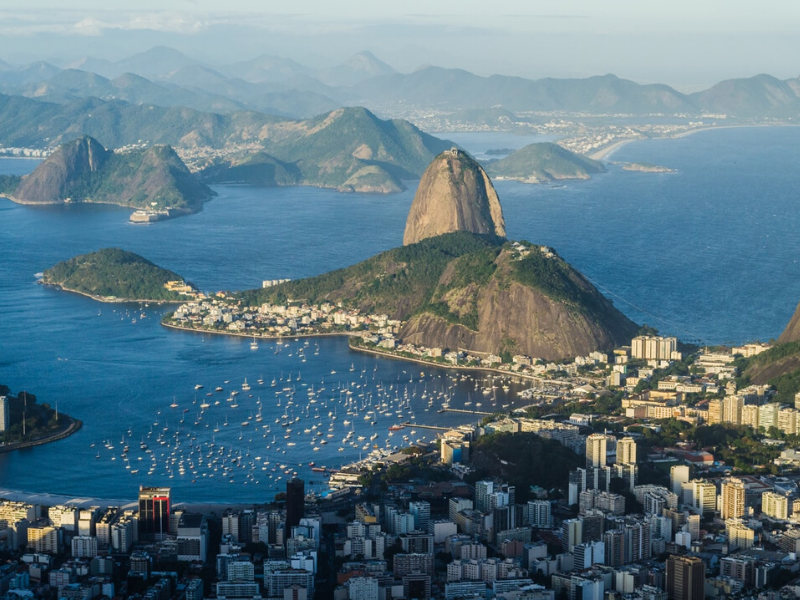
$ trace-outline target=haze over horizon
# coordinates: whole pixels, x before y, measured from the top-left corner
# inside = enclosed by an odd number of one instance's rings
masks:
[[[767,73],[782,79],[797,77],[800,70],[793,56],[800,40],[800,6],[770,0],[762,3],[708,1],[700,5],[683,0],[657,6],[626,0],[600,4],[586,0],[526,2],[511,0],[492,4],[488,15],[486,3],[446,0],[432,4],[417,0],[391,6],[354,0],[332,4],[314,0],[303,0],[284,5],[269,2],[268,8],[254,0],[230,0],[222,13],[212,0],[177,0],[168,11],[158,1],[116,2],[112,10],[100,0],[77,0],[66,10],[50,0],[29,0],[24,7],[0,9],[0,59],[15,65],[42,59],[63,66],[87,56],[115,61],[158,45],[169,46],[212,66],[251,59],[264,54],[290,58],[313,68],[329,68],[366,49],[399,71],[407,73],[425,65],[465,69],[480,75],[500,74],[531,78],[552,77],[585,77],[610,73],[642,83],[665,83],[685,92],[706,88],[722,80]]]

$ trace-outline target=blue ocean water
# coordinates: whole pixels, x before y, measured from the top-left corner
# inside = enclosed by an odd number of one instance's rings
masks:
[[[436,413],[425,399],[444,392],[455,395],[453,406],[481,402],[486,411],[493,400],[467,380],[452,381],[449,373],[350,352],[344,340],[327,338],[309,342],[288,340],[286,347],[262,342],[257,352],[245,340],[168,331],[157,324],[163,308],[103,304],[35,284],[35,274],[68,257],[113,245],[134,251],[211,291],[259,286],[262,279],[305,277],[348,265],[400,244],[415,184],[408,191],[394,195],[346,195],[314,188],[261,189],[226,187],[197,215],[145,226],[129,225],[127,210],[109,206],[28,207],[0,199],[0,381],[16,391],[24,389],[84,421],[84,429],[64,441],[0,456],[0,485],[14,489],[100,497],[133,497],[139,484],[172,486],[177,501],[259,501],[280,490],[289,469],[314,482],[308,463],[333,466],[356,459],[365,446],[401,443],[403,434],[417,439],[431,432],[405,430],[388,438],[388,426],[413,413],[419,423],[447,426],[464,421],[463,416]],[[611,163],[608,172],[585,181],[547,187],[497,181],[510,237],[550,245],[596,283],[630,317],[686,339],[712,343],[777,337],[800,299],[797,196],[800,128],[716,130],[681,138],[631,143],[617,151],[610,160],[648,162],[676,169],[671,175],[628,172]],[[515,147],[537,139],[470,134],[456,141],[476,153],[492,147]],[[365,405],[380,400],[392,406],[392,414],[373,415],[372,421],[346,415],[345,399]],[[279,422],[288,406],[283,387],[294,388],[295,398],[286,415],[301,418],[287,439]],[[24,172],[35,167],[35,161],[0,160],[0,172]],[[238,409],[226,401],[231,390],[239,389],[245,377],[254,389],[238,394]],[[497,389],[497,404],[515,403],[514,394]],[[341,442],[351,428],[360,440],[357,447]],[[120,455],[123,437],[131,449],[127,465]],[[314,405],[306,402],[311,384],[318,393]],[[198,406],[207,397],[212,405],[201,415]],[[219,384],[225,393],[204,396]],[[152,454],[139,449],[144,440]]]

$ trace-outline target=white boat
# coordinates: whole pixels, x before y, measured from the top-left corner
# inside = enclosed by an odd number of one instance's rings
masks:
[[[258,350],[258,346],[259,347],[255,337],[254,335],[253,340],[250,344],[250,349],[253,350]]]

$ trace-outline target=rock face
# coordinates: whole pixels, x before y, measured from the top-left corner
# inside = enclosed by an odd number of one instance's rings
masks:
[[[457,231],[466,231],[479,234],[492,234],[505,238],[505,223],[497,194],[487,174],[477,162],[464,152],[454,148],[438,155],[427,168],[422,177],[408,216],[403,241],[404,245],[414,244],[423,239]]]
[[[553,360],[586,355],[595,350],[608,351],[631,340],[639,328],[622,314],[579,273],[554,254],[548,258],[534,257],[539,265],[529,265],[520,260],[513,249],[503,248],[494,261],[494,274],[483,282],[456,283],[451,280],[452,269],[445,270],[431,299],[431,306],[446,307],[446,311],[425,311],[413,316],[406,322],[398,336],[406,342],[432,347],[469,349],[480,352],[495,353],[502,351]],[[546,283],[540,275],[542,266],[546,267],[552,262],[556,276]],[[561,289],[570,289],[569,295],[561,295]],[[525,273],[534,273],[535,277],[527,278]],[[455,314],[461,316],[460,322],[453,318]],[[530,252],[539,252],[535,246]],[[472,314],[472,319],[462,318]]]
[[[799,304],[789,322],[779,338],[778,339],[778,343],[784,343],[800,341],[800,304]]]
[[[51,203],[63,201],[69,196],[76,183],[84,181],[103,167],[112,153],[108,151],[96,140],[88,136],[74,140],[63,145],[51,156],[34,170],[31,174],[23,179],[15,194],[15,199],[28,203]]]

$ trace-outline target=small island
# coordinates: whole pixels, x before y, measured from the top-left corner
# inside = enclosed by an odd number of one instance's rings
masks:
[[[197,289],[174,272],[161,268],[137,254],[116,248],[109,248],[75,257],[57,264],[44,272],[41,283],[56,286],[64,290],[81,294],[96,300],[106,302],[185,302],[198,296]]]
[[[578,179],[590,179],[592,174],[601,173],[606,170],[601,163],[572,152],[556,144],[547,142],[531,144],[513,152],[504,158],[485,163],[486,172],[495,179],[509,179],[527,183],[545,183],[559,180]]]
[[[0,384],[0,401],[3,405],[3,414],[8,416],[8,421],[0,424],[4,426],[4,430],[0,431],[0,453],[21,449],[63,439],[79,430],[82,425],[81,421],[59,412],[46,403],[39,404],[35,395],[22,391],[16,395],[12,395],[8,386]]]
[[[671,173],[676,172],[672,169],[667,167],[646,163],[627,163],[622,166],[623,170],[650,173]]]

